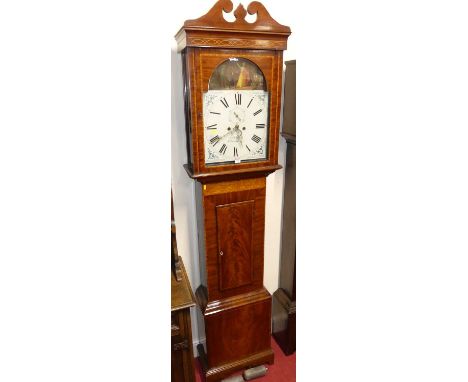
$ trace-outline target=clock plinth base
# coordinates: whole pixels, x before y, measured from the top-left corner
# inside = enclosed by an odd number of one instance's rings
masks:
[[[197,289],[196,295],[203,314],[205,325],[206,347],[207,351],[199,348],[200,360],[204,373],[206,381],[218,381],[237,371],[268,363],[273,364],[274,356],[271,346],[271,296],[265,288],[223,299],[207,302],[204,287]]]
[[[199,344],[197,348],[199,356],[199,360],[205,380],[207,382],[215,382],[220,381],[235,372],[266,364],[273,364],[274,356],[272,349],[269,349],[242,359],[238,360],[215,367],[210,368],[208,367],[207,358],[203,345]]]

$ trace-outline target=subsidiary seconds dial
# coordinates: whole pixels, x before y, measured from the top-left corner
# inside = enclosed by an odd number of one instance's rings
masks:
[[[204,124],[205,163],[210,164],[229,162],[239,163],[243,161],[262,160],[267,158],[268,120],[268,93],[262,90],[212,90],[205,93],[203,102]]]

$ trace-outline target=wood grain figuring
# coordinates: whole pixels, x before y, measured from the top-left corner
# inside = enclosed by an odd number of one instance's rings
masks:
[[[235,308],[239,306],[245,305],[268,299],[272,299],[270,294],[264,287],[254,291],[236,295],[228,298],[224,298],[219,300],[210,301],[207,305],[202,308],[203,315],[213,315],[219,312],[224,311]]]
[[[219,289],[222,291],[250,284],[252,281],[252,225],[254,201],[246,201],[219,206],[216,206],[216,214],[218,238],[219,267],[220,271],[220,284]]]
[[[235,360],[244,358],[250,355],[270,349],[271,298],[254,303],[243,305],[236,308],[220,312],[215,315],[205,315],[206,344],[209,366],[221,365]]]
[[[249,190],[265,188],[266,186],[266,178],[260,178],[244,179],[236,181],[224,181],[217,183],[209,184],[205,185],[203,189],[203,193],[205,196],[219,194]]]
[[[270,294],[264,287],[253,291],[218,300],[213,300],[208,303],[207,290],[203,285],[200,285],[196,292],[197,305],[200,307],[202,314],[206,315],[215,314],[222,311],[234,308],[238,306],[256,302],[262,300],[271,298]]]
[[[205,256],[207,275],[207,286],[208,301],[218,300],[224,298],[230,297],[236,294],[246,293],[263,287],[263,255],[264,247],[265,207],[265,186],[259,186],[259,182],[264,183],[265,179],[251,182],[252,188],[246,188],[236,191],[237,187],[242,188],[240,184],[242,181],[233,181],[222,186],[227,191],[222,193],[208,194],[203,194]],[[251,245],[252,279],[249,284],[229,289],[221,290],[219,285],[222,285],[219,263],[217,212],[217,206],[222,206],[251,201],[253,211],[251,235]],[[225,275],[235,271],[235,267],[231,272],[224,269]],[[206,185],[207,189],[211,185]],[[248,183],[243,182],[244,186]],[[211,186],[219,187],[214,184]],[[230,264],[233,268],[234,264]]]

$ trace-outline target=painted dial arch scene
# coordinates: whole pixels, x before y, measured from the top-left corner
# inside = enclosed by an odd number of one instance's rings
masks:
[[[210,90],[205,93],[203,102],[204,120],[205,164],[217,164],[227,162],[239,163],[245,161],[262,160],[267,158],[268,122],[268,93],[263,90]]]

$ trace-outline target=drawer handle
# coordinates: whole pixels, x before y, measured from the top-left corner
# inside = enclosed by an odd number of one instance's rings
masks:
[[[176,351],[187,349],[188,349],[188,342],[186,338],[185,340],[179,343],[173,344],[173,350]]]
[[[220,251],[219,254],[221,256],[223,256],[224,255],[223,251]]]

